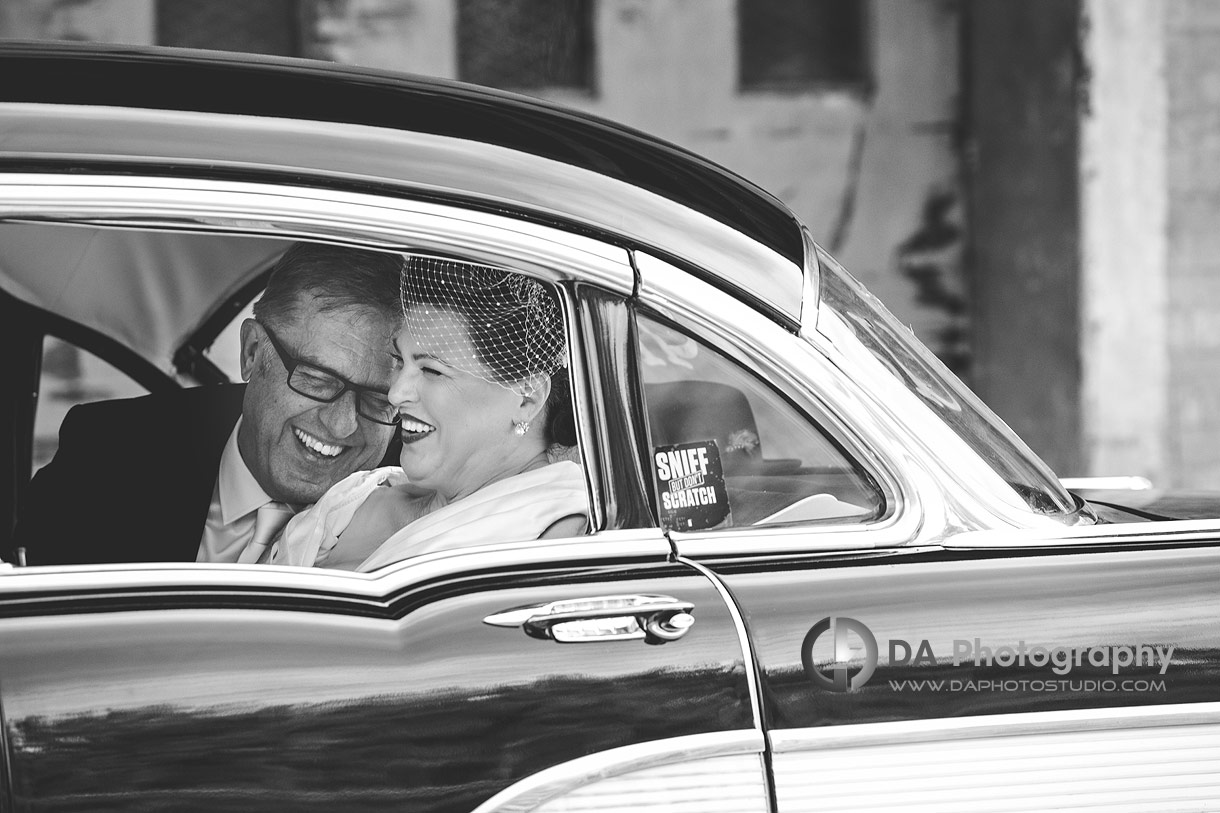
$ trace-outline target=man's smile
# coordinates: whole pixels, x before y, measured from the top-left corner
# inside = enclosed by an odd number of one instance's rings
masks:
[[[334,458],[346,451],[346,447],[328,444],[298,428],[293,427],[293,433],[304,448],[314,454],[324,458]]]

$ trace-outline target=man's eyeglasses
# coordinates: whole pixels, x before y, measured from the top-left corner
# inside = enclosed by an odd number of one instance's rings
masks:
[[[336,373],[298,359],[290,353],[267,326],[260,321],[260,325],[277,353],[288,374],[287,383],[291,390],[313,400],[325,403],[332,403],[349,390],[355,394],[355,406],[357,414],[375,423],[392,427],[399,423],[400,417],[396,407],[390,403],[385,393],[352,383]]]

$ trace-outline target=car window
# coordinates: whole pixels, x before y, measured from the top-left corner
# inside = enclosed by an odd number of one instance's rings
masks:
[[[874,357],[900,380],[950,427],[1001,476],[1032,510],[1045,515],[1069,517],[1075,513],[1075,502],[1050,470],[1019,437],[929,351],[871,294],[835,260],[824,252],[820,252],[823,301],[835,311]]]
[[[33,443],[33,472],[50,461],[58,447],[60,425],[69,410],[79,404],[109,399],[134,397],[148,393],[147,389],[107,362],[69,342],[52,336],[46,336],[43,343],[39,391],[35,420]]]
[[[819,522],[863,522],[880,516],[885,503],[875,482],[826,431],[761,379],[706,344],[644,314],[639,315],[640,358],[646,403],[658,513],[667,529],[688,530]]]

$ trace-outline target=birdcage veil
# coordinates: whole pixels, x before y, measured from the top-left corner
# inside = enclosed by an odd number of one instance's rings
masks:
[[[409,255],[404,261],[401,279],[401,301],[406,329],[430,346],[446,364],[516,392],[543,376],[548,378],[567,364],[566,336],[559,301],[547,285],[522,274],[461,261]],[[435,318],[435,310],[459,316],[456,324]]]

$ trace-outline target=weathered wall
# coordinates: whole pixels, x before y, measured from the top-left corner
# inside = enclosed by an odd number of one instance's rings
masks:
[[[1089,0],[1086,6],[1086,53],[1090,75],[1090,97],[1084,120],[1083,154],[1085,266],[1083,276],[1085,429],[1090,474],[1143,474],[1159,487],[1214,489],[1220,487],[1220,284],[1220,58],[1220,6],[1209,0]]]
[[[0,36],[15,39],[87,40],[136,44],[153,44],[155,36],[154,0],[0,0]]]
[[[596,22],[596,93],[552,92],[550,98],[637,126],[700,152],[752,179],[790,204],[824,243],[981,394],[1061,474],[1143,474],[1159,485],[1215,488],[1220,477],[1220,228],[1220,2],[1204,0],[872,0],[874,92],[740,93],[737,89],[735,0],[600,0]],[[457,73],[455,0],[302,0],[314,10],[315,36],[305,52],[346,62],[444,76]],[[0,36],[151,43],[155,33],[155,0],[0,0]],[[963,236],[970,234],[969,286],[962,284]],[[963,226],[963,186],[971,202],[969,231]]]
[[[1139,475],[1163,485],[1171,479],[1168,418],[1170,362],[1167,342],[1168,236],[1167,136],[1168,104],[1166,73],[1166,3],[1160,0],[1088,0],[1085,5],[1085,56],[1089,79],[1087,100],[1083,107],[1081,152],[1083,261],[1081,287],[1084,472],[1096,475]]]
[[[1075,0],[972,0],[963,7],[966,14],[969,146],[967,152],[970,198],[971,252],[969,262],[974,321],[975,389],[1059,475],[1077,474],[1083,469],[1080,436],[1079,282],[1078,61],[1077,41],[1079,5]]]
[[[875,0],[871,3],[873,84],[872,91],[740,92],[738,86],[736,0],[602,0],[596,5],[596,92],[551,91],[539,95],[629,124],[695,150],[751,179],[790,204],[815,235],[955,369],[969,372],[969,335],[961,263],[963,234],[958,151],[959,119],[959,0]],[[354,64],[450,77],[457,71],[455,0],[312,0],[314,40],[305,44],[304,53]],[[0,34],[48,38],[81,38],[138,43],[152,40],[155,0],[3,0]]]
[[[1169,463],[1171,485],[1220,489],[1220,4],[1210,0],[1176,0],[1165,4],[1165,67],[1168,90],[1167,170],[1168,180],[1168,353],[1170,362],[1168,399]],[[1131,239],[1144,239],[1142,230]]]
[[[954,369],[969,373],[969,339],[961,261],[961,204],[958,151],[958,0],[876,0],[872,1],[874,92],[738,92],[736,0],[602,0],[596,5],[596,93],[556,91],[539,95],[629,124],[697,151],[751,179],[788,203],[826,246]],[[305,53],[343,62],[454,78],[457,68],[454,0],[312,0],[315,40],[305,44]],[[0,35],[145,43],[154,39],[155,0],[5,0],[0,7]]]
[[[735,0],[601,0],[595,18],[597,92],[549,91],[538,95],[637,127],[700,153],[738,172],[784,200],[810,227],[816,239],[832,251],[930,346],[960,369],[968,362],[961,266],[960,193],[956,147],[958,95],[958,4],[952,0],[878,0],[873,5],[875,92],[870,96],[847,92],[738,92]],[[320,4],[318,26],[334,59],[358,64],[452,77],[456,69],[454,18],[451,0],[350,0]]]

